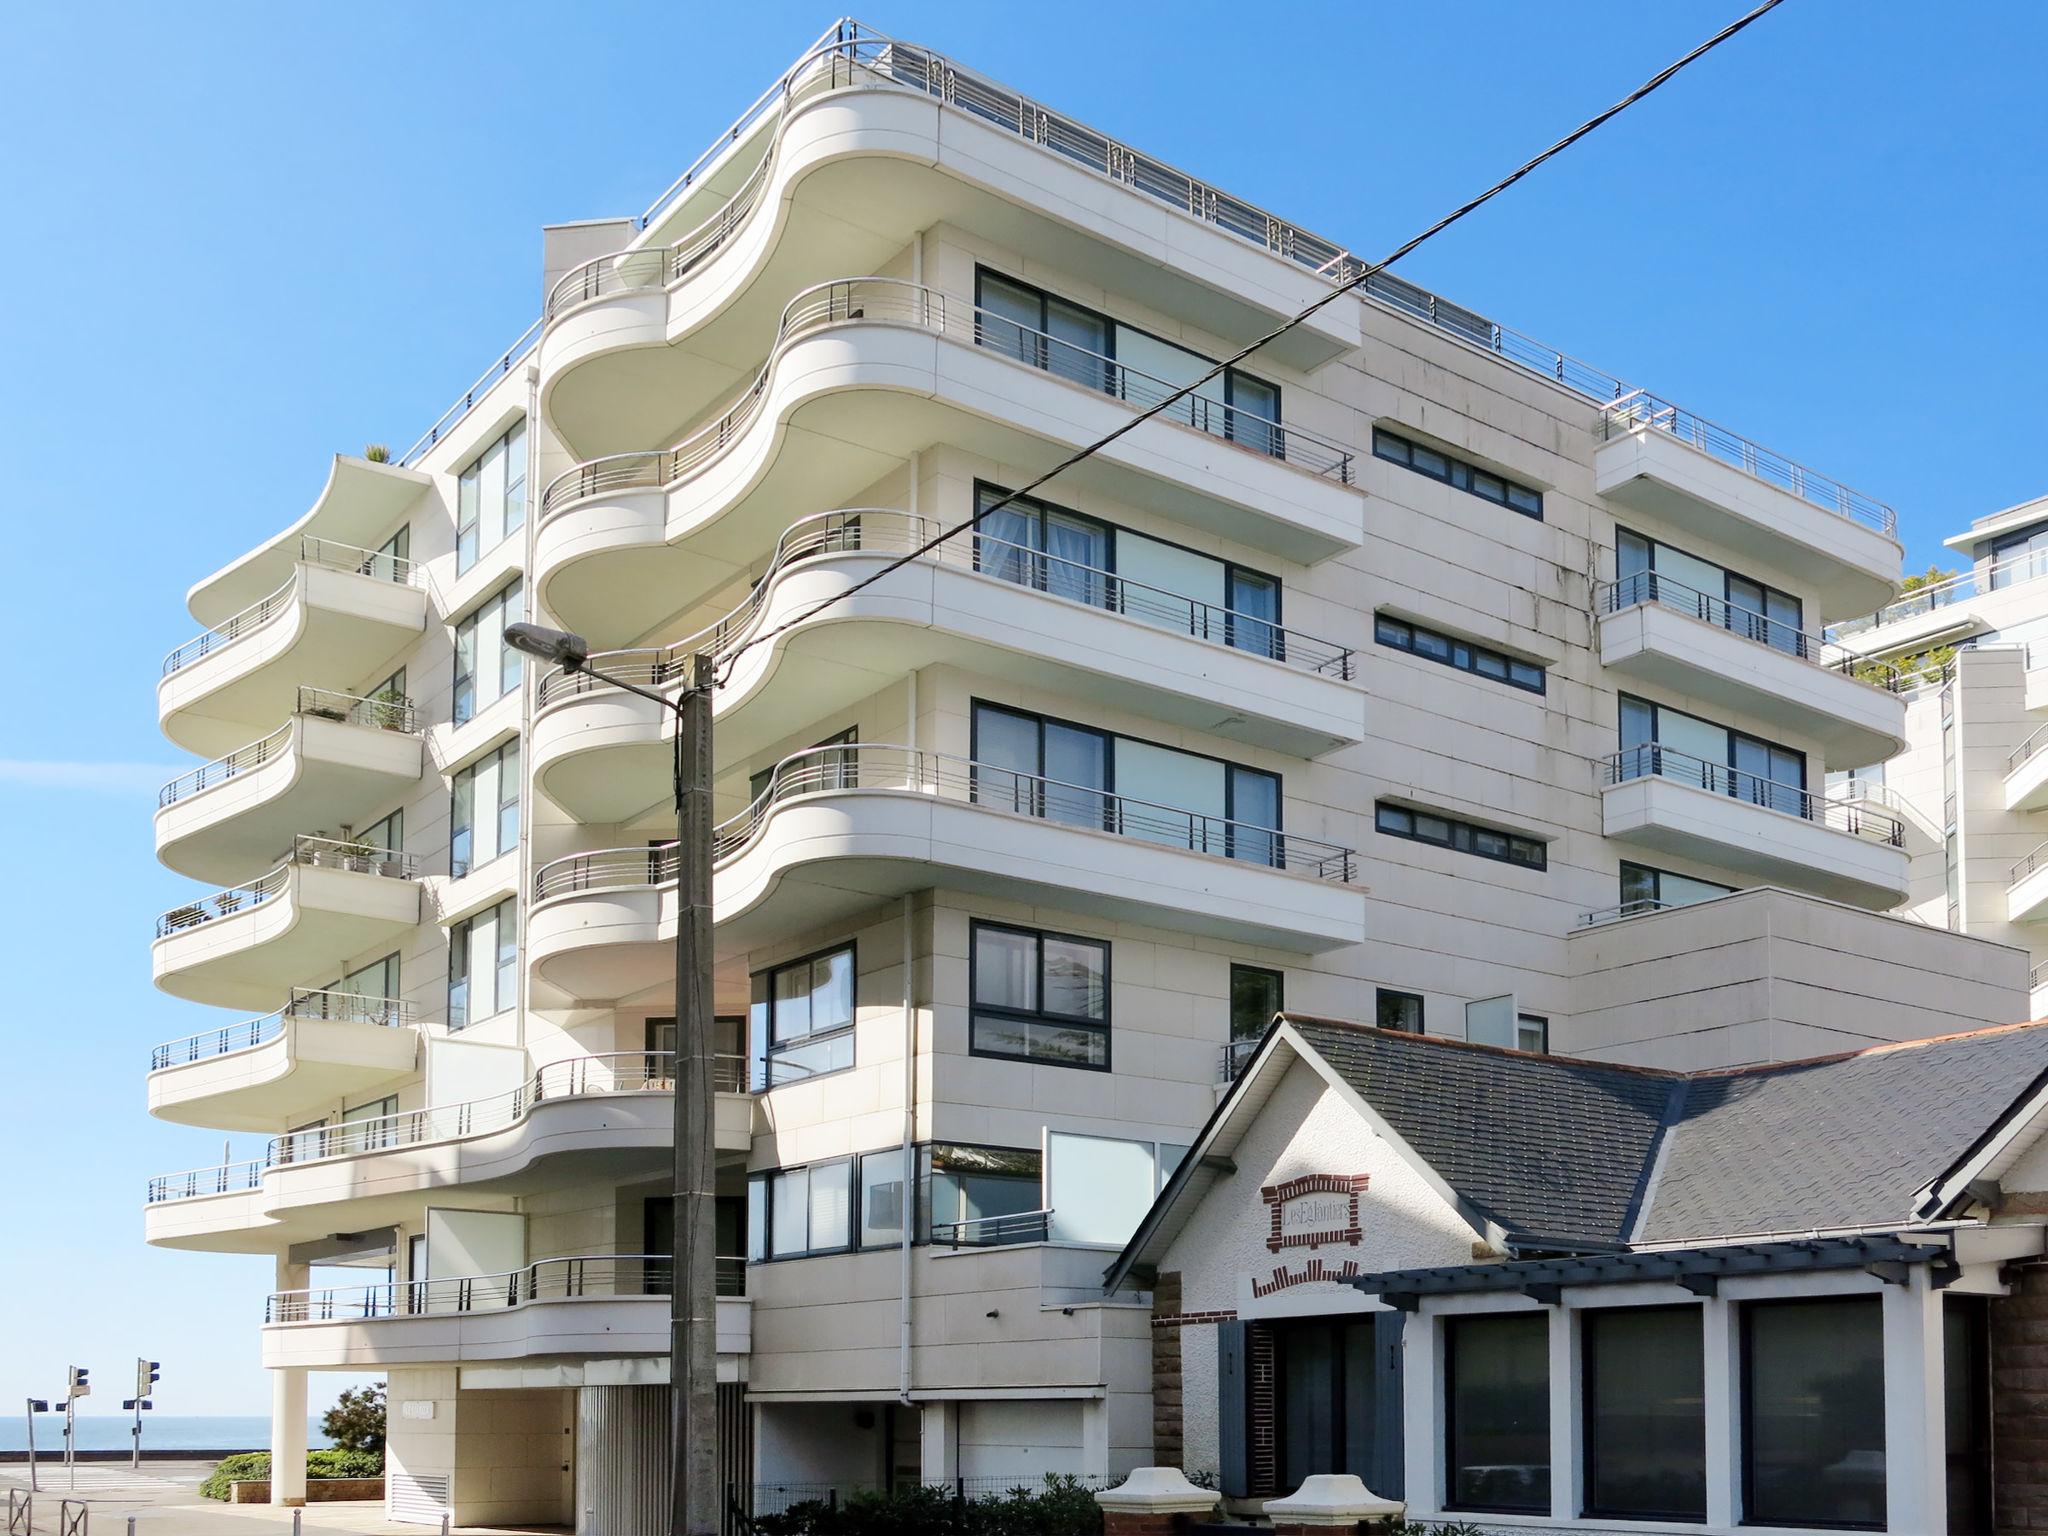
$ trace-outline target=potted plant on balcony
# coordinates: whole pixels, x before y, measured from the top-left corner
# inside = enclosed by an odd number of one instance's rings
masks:
[[[406,718],[408,701],[405,695],[394,687],[386,687],[370,697],[369,703],[374,707],[369,711],[369,724],[390,731],[403,731],[408,728]]]
[[[228,915],[238,910],[243,901],[240,891],[226,890],[217,894],[213,903],[217,915]]]
[[[362,457],[368,462],[382,464],[390,462],[391,456],[388,445],[377,443],[366,444]]]
[[[192,926],[204,920],[202,909],[196,904],[189,904],[173,909],[166,913],[163,921],[167,932]]]

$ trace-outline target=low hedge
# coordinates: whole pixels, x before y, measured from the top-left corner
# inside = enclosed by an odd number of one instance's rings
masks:
[[[974,1496],[957,1505],[953,1491],[944,1487],[917,1487],[895,1493],[855,1492],[838,1502],[810,1501],[794,1504],[782,1512],[755,1517],[755,1529],[763,1536],[1098,1536],[1103,1528],[1102,1515],[1091,1490],[1072,1477],[1052,1475],[1038,1488],[1020,1487],[1001,1494]]]
[[[200,1487],[201,1497],[222,1501],[230,1499],[230,1484],[240,1481],[264,1481],[271,1477],[271,1454],[265,1451],[242,1453],[224,1458]],[[379,1453],[324,1449],[308,1451],[307,1474],[309,1478],[372,1478],[384,1475],[383,1458]]]

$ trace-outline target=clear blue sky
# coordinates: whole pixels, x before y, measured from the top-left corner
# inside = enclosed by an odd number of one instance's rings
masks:
[[[267,1260],[150,1252],[139,1240],[144,1178],[217,1159],[220,1136],[151,1122],[142,1109],[148,1046],[227,1017],[158,997],[147,978],[151,920],[192,888],[153,863],[153,789],[182,765],[153,729],[158,658],[191,632],[184,587],[301,514],[321,485],[333,450],[410,441],[537,312],[542,223],[639,211],[833,16],[817,7],[512,4],[21,5],[12,9],[0,114],[0,415],[9,445],[0,501],[15,579],[17,648],[0,729],[0,786],[16,829],[0,848],[0,938],[13,982],[0,1032],[0,1156],[8,1261],[0,1264],[0,1405],[58,1386],[67,1359],[95,1366],[107,1409],[134,1354],[165,1360],[161,1408],[186,1413],[267,1411],[255,1339]],[[1794,0],[1584,146],[1403,265],[1408,276],[1893,502],[1917,565],[1968,519],[2043,491],[2041,345],[2048,9],[2016,3],[1956,7]],[[1391,246],[1737,14],[1739,3],[1585,8],[1449,1],[1430,7],[888,3],[862,19],[942,50],[1370,256]]]

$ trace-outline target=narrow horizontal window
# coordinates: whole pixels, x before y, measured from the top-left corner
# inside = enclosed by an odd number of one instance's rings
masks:
[[[1375,456],[1453,486],[1457,489],[1541,521],[1543,515],[1543,495],[1539,490],[1514,482],[1498,474],[1377,427],[1372,437]]]
[[[1379,644],[1540,695],[1547,690],[1547,672],[1542,666],[1516,659],[1496,650],[1393,617],[1382,615],[1375,618],[1375,638]]]
[[[1388,835],[1426,843],[1539,870],[1547,867],[1547,844],[1537,839],[1383,802],[1376,806],[1375,824],[1378,831]]]

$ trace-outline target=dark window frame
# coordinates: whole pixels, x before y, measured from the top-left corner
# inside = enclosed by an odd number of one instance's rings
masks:
[[[1106,939],[973,917],[969,930],[969,1055],[1034,1066],[1109,1073],[1114,1067],[1114,1040],[1111,1001],[1112,979],[1112,944]],[[1041,1006],[1034,1011],[984,1003],[979,999],[978,937],[986,929],[1034,939],[1037,956],[1036,992]],[[1101,953],[1103,1012],[1099,1020],[1050,1012],[1045,1007],[1045,943],[1046,939],[1098,948]],[[985,1012],[997,1018],[1057,1028],[1096,1031],[1104,1044],[1101,1064],[1059,1060],[983,1048],[977,1042],[976,1017]]]
[[[1662,905],[1662,882],[1665,877],[1687,880],[1699,885],[1719,887],[1721,894],[1737,894],[1742,888],[1731,886],[1628,859],[1619,860],[1617,900],[1624,905],[1642,898],[1629,896],[1627,882],[1631,871],[1651,877],[1649,882],[1654,893],[1650,898]]]
[[[1547,667],[1499,650],[1399,616],[1381,612],[1374,615],[1374,638],[1377,645],[1540,696],[1547,694]],[[1419,634],[1443,642],[1449,654],[1438,655],[1416,646],[1415,637]],[[1502,671],[1499,675],[1483,670],[1477,663],[1482,656],[1499,661]],[[1533,683],[1515,674],[1517,668],[1536,674]],[[1389,635],[1389,630],[1406,631],[1405,638]]]
[[[1503,1317],[1526,1319],[1533,1317],[1548,1329],[1549,1308],[1535,1314],[1519,1310],[1445,1314],[1442,1320],[1442,1370],[1443,1437],[1440,1449],[1444,1481],[1443,1508],[1446,1512],[1549,1516],[1553,1505],[1549,1500],[1538,1506],[1488,1504],[1461,1502],[1456,1499],[1457,1465],[1453,1454],[1456,1443],[1456,1373],[1457,1339],[1462,1324],[1494,1320]],[[1555,1471],[1546,1453],[1546,1467],[1553,1481]],[[1546,1361],[1546,1387],[1550,1375]],[[1546,1425],[1549,1416],[1546,1402]]]
[[[1386,987],[1375,987],[1375,1027],[1403,1033],[1412,1033],[1419,1036],[1426,1034],[1426,997],[1421,993]],[[1416,1027],[1411,1031],[1397,1025],[1389,1025],[1380,1021],[1381,1010],[1388,1000],[1413,1003],[1416,1017]]]
[[[487,610],[497,608],[501,626],[521,616],[510,609],[505,600],[515,591],[519,593],[519,609],[524,612],[525,594],[523,572],[515,574],[464,612],[450,619],[452,683],[450,706],[451,724],[464,726],[523,685],[525,678],[524,660],[514,648],[501,645],[498,682],[503,685],[507,652],[515,658],[516,677],[510,686],[502,686],[488,698],[478,697],[481,669],[463,673],[463,632],[482,633],[481,619]],[[471,666],[479,667],[478,646],[471,642]],[[464,700],[465,685],[470,690],[466,706]]]
[[[1374,829],[1380,834],[1506,864],[1512,867],[1539,872],[1547,871],[1547,842],[1531,836],[1392,801],[1380,800],[1374,806]],[[1413,827],[1417,817],[1426,817],[1446,824],[1451,834],[1449,841],[1420,835]],[[1488,852],[1477,845],[1479,834],[1507,839],[1509,853]],[[1410,818],[1408,830],[1387,826],[1383,818],[1390,813]],[[1519,844],[1534,851],[1534,860],[1514,857],[1512,851]]]
[[[1713,792],[1739,799],[1747,799],[1739,791],[1738,773],[1760,778],[1750,770],[1739,768],[1736,762],[1738,741],[1745,741],[1798,759],[1800,776],[1796,784],[1769,778],[1767,782],[1810,797],[1810,757],[1806,752],[1692,713],[1677,706],[1667,705],[1634,693],[1619,691],[1617,695],[1617,751],[1624,753],[1640,750],[1643,745],[1661,745],[1660,712],[1667,710],[1722,730],[1726,737],[1722,767],[1728,775],[1727,788]],[[1626,712],[1631,703],[1649,711],[1650,742],[1632,747],[1620,746]],[[1767,803],[1751,799],[1750,803]]]
[[[858,1251],[859,1213],[858,1152],[749,1172],[747,1178],[750,1200],[755,1186],[760,1186],[763,1256],[757,1260],[749,1258],[749,1264],[789,1262]],[[774,1182],[780,1175],[844,1165],[848,1170],[847,1244],[827,1247],[808,1247],[810,1184],[806,1182],[806,1247],[802,1252],[780,1253],[774,1251]]]
[[[1231,1042],[1260,1038],[1272,1022],[1272,1015],[1285,1011],[1285,971],[1277,968],[1234,962],[1229,965],[1230,1007],[1233,1014],[1229,1021]],[[1235,1015],[1237,979],[1240,973],[1267,979],[1273,983],[1275,1008],[1259,1025],[1255,1031],[1239,1034]]]
[[[1544,521],[1544,492],[1490,468],[1375,423],[1372,432],[1372,456],[1539,522]],[[1442,475],[1413,461],[1417,449],[1445,461],[1446,470]],[[1496,497],[1479,484],[1481,476],[1502,486],[1502,493]],[[1534,507],[1516,504],[1515,493],[1533,501]]]
[[[746,1038],[748,1079],[754,1093],[764,1093],[821,1080],[854,1069],[858,1064],[857,1043],[846,1065],[777,1082],[772,1063],[782,1053],[841,1038],[856,1039],[859,1022],[858,940],[849,938],[749,973],[749,1012]],[[843,951],[848,955],[851,988],[849,1021],[845,1025],[804,1035],[800,1040],[777,1044],[774,1032],[774,978],[782,972],[811,964]],[[751,1032],[752,999],[756,981],[766,977],[766,1012],[757,1063]],[[753,1074],[756,1064],[761,1069],[758,1081]]]
[[[1741,1503],[1741,1524],[1760,1528],[1884,1530],[1885,1520],[1870,1522],[1765,1519],[1755,1513],[1754,1485],[1756,1420],[1752,1363],[1754,1347],[1752,1321],[1760,1310],[1823,1301],[1834,1303],[1849,1301],[1863,1302],[1879,1310],[1880,1359],[1882,1363],[1882,1297],[1866,1293],[1851,1293],[1759,1298],[1738,1303],[1738,1379],[1735,1394],[1739,1407],[1736,1452]],[[1892,1470],[1887,1463],[1887,1484]]]
[[[1581,1518],[1593,1519],[1654,1522],[1678,1524],[1705,1524],[1707,1517],[1704,1500],[1699,1514],[1616,1509],[1593,1503],[1596,1444],[1596,1361],[1595,1338],[1601,1319],[1612,1316],[1671,1315],[1690,1314],[1698,1331],[1703,1375],[1705,1364],[1705,1309],[1700,1304],[1674,1303],[1636,1307],[1628,1306],[1588,1307],[1581,1312],[1578,1327],[1580,1440]],[[1706,1437],[1706,1413],[1704,1397],[1700,1403],[1699,1416],[1703,1451]]]
[[[1550,1054],[1550,1021],[1548,1016],[1518,1010],[1516,1017],[1516,1049],[1537,1054]],[[1533,1047],[1521,1043],[1521,1031],[1527,1025],[1534,1025],[1540,1030],[1541,1042]]]

